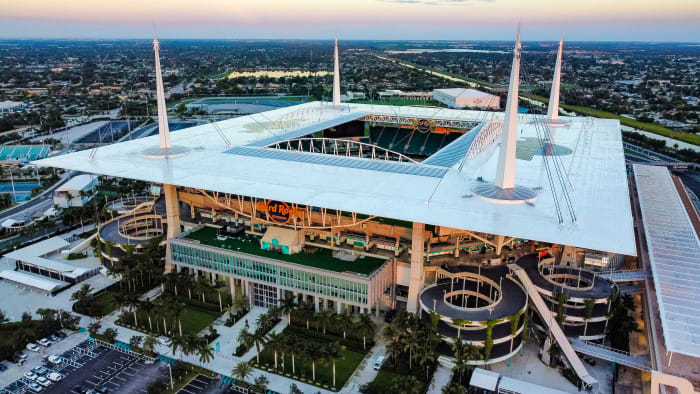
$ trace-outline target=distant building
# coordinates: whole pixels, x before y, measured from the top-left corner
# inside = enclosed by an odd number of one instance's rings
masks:
[[[472,89],[460,88],[450,88],[448,89],[435,89],[432,93],[433,100],[440,102],[446,105],[450,108],[455,108],[459,109],[466,108],[477,108],[500,109],[500,98],[497,96]]]
[[[54,204],[62,208],[75,207],[81,207],[90,200],[92,192],[96,187],[98,180],[97,176],[89,175],[80,175],[71,179],[65,184],[54,191]]]
[[[408,100],[427,101],[431,100],[433,96],[431,92],[406,92],[396,89],[389,90],[378,92],[379,100],[386,100],[398,98],[399,99]]]
[[[0,102],[0,113],[9,113],[23,110],[26,106],[27,105],[22,102],[7,101],[4,101]]]

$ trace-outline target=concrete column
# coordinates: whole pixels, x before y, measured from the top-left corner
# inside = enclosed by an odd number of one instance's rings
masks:
[[[412,244],[411,263],[410,274],[409,291],[407,303],[407,311],[416,314],[418,311],[418,296],[423,287],[424,275],[423,269],[424,261],[424,237],[425,225],[422,223],[413,222],[412,239]]]
[[[177,192],[176,186],[167,184],[163,184],[163,187],[165,196],[166,210],[167,230],[166,239],[174,239],[180,232],[180,227],[179,210]],[[166,259],[165,273],[169,273],[172,269],[172,264],[169,263],[170,259]]]
[[[229,278],[229,284],[231,295],[232,302],[234,301],[235,297],[235,281],[233,277],[231,275]]]
[[[336,313],[339,314],[342,312],[342,307],[340,302],[336,302]]]
[[[211,285],[214,286],[216,285],[216,274],[215,274],[212,272],[210,272]]]
[[[176,264],[175,266],[176,272],[177,273],[179,274],[181,272],[181,268],[180,266]]]
[[[503,244],[504,246],[504,236],[502,235],[497,235],[496,238],[496,253],[499,257],[501,255]]]
[[[315,312],[317,312],[318,313],[320,309],[319,302],[319,298],[318,296],[314,296],[314,302]]]
[[[280,304],[282,297],[282,292],[281,288],[278,287],[277,290],[277,306],[280,306]]]

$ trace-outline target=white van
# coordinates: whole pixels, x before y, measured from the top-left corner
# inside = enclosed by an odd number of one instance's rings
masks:
[[[374,370],[377,371],[381,368],[385,358],[384,356],[381,356],[377,358],[374,364]]]

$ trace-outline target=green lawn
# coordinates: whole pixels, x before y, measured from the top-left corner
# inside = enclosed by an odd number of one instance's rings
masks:
[[[242,252],[263,257],[285,261],[293,263],[338,272],[342,272],[349,271],[364,275],[368,275],[373,272],[384,264],[386,260],[378,258],[368,257],[359,258],[354,261],[347,261],[334,258],[330,249],[319,248],[318,252],[312,253],[300,253],[288,255],[276,252],[261,250],[258,237],[249,236],[242,238],[229,238],[223,241],[216,239],[217,229],[215,228],[206,226],[189,234],[186,238],[196,240],[203,244],[219,248]]]
[[[333,390],[332,386],[332,363],[328,362],[322,363],[316,362],[316,381],[312,383],[312,365],[310,359],[296,355],[295,362],[296,376],[291,376],[292,368],[291,357],[289,354],[285,355],[284,370],[282,366],[281,354],[278,354],[278,369],[276,373],[282,375],[283,373],[288,377]],[[345,349],[342,352],[341,359],[336,360],[336,387],[335,391],[339,390],[352,375],[364,358],[366,353]],[[262,367],[266,367],[272,369],[274,366],[274,356],[271,351],[264,349],[260,355],[260,362]],[[324,343],[324,341],[318,338],[299,336],[303,343],[308,343],[313,341],[319,343]],[[255,362],[255,355],[250,361]],[[283,335],[293,335],[283,332]]]
[[[99,313],[100,316],[104,316],[110,313],[116,309],[116,303],[114,299],[114,293],[110,291],[105,291],[97,296],[95,299],[95,302],[99,307],[100,312]]]
[[[182,324],[182,331],[183,335],[196,335],[209,326],[221,315],[201,308],[191,306],[187,306],[183,311],[180,320]],[[138,327],[140,331],[149,331],[148,317],[145,312],[137,311]],[[156,334],[163,335],[163,318],[157,319],[153,313],[151,319],[153,330]],[[176,321],[169,317],[166,321],[168,325],[168,330],[172,333],[179,333],[179,329]],[[134,324],[133,313],[128,313],[128,318],[122,323],[130,326]]]

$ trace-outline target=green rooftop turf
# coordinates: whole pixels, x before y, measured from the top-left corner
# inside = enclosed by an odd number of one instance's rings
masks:
[[[318,248],[317,252],[311,254],[303,252],[289,255],[271,251],[262,250],[260,246],[260,241],[257,237],[248,235],[240,238],[232,238],[230,237],[223,241],[217,239],[217,229],[212,227],[206,227],[206,226],[187,235],[185,238],[196,240],[205,245],[233,251],[237,251],[254,255],[336,272],[344,272],[348,271],[364,275],[369,275],[381,266],[387,260],[373,257],[362,257],[358,258],[354,261],[346,261],[333,257],[331,249]]]

